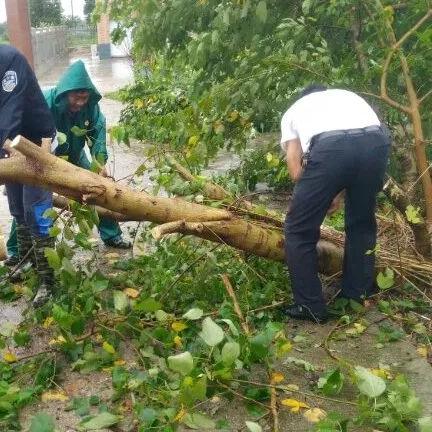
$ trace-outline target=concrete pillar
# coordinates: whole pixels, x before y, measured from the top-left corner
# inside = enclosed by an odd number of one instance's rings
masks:
[[[27,59],[30,65],[34,68],[34,61],[32,43],[31,27],[27,0],[6,0],[6,4],[7,22],[9,39],[12,46],[13,46],[22,52]]]
[[[97,25],[98,41],[98,52],[100,60],[106,59],[111,57],[111,45],[110,24],[110,20],[109,15],[105,14],[101,16],[101,17]]]

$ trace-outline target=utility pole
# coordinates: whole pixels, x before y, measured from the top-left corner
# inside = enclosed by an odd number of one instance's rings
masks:
[[[71,0],[71,11],[72,23],[74,23],[74,11],[73,0]]]
[[[24,55],[31,66],[34,67],[34,63],[31,28],[28,4],[28,0],[6,0],[7,25],[9,38],[11,45],[18,49]]]

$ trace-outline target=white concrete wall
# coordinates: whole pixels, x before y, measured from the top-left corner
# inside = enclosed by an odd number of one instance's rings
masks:
[[[66,56],[68,50],[67,31],[65,27],[52,27],[48,28],[32,28],[32,39],[35,69],[35,70],[38,75],[48,71],[51,67],[55,65],[58,59]]]

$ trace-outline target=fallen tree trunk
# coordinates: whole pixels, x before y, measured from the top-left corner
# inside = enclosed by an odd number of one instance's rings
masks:
[[[39,147],[22,137],[18,137],[9,145],[14,151],[14,156],[0,161],[0,183],[17,182],[43,187],[77,201],[99,206],[124,215],[130,220],[148,221],[160,224],[176,223],[177,231],[222,243],[236,248],[251,254],[275,260],[284,260],[284,239],[281,229],[264,223],[246,220],[230,211],[187,202],[181,199],[152,196],[146,193],[133,190],[127,186],[115,183],[94,173],[75,166],[62,159],[42,151]],[[342,263],[342,250],[340,245],[335,245],[327,241],[321,241],[318,247],[321,271],[332,275],[340,271]],[[160,229],[165,233],[172,232],[172,226],[166,225]]]

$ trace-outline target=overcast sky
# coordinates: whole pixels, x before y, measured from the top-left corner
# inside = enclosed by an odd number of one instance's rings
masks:
[[[71,8],[73,2],[74,14],[76,16],[84,17],[83,13],[84,1],[84,0],[61,0],[62,5],[64,13],[64,15],[71,15]],[[2,22],[6,21],[5,4],[5,0],[0,0],[0,22]]]

